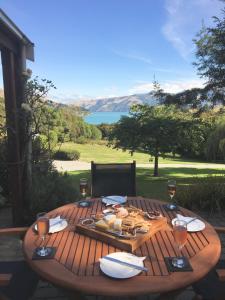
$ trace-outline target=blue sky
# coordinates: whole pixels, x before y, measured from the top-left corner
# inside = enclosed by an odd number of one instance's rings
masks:
[[[51,79],[57,87],[56,91],[52,94],[56,100],[67,102],[78,99],[118,96],[151,91],[154,74],[165,90],[171,92],[176,92],[186,88],[202,85],[202,81],[198,77],[192,63],[194,59],[194,45],[192,41],[196,33],[201,27],[203,20],[206,25],[212,25],[212,15],[219,15],[223,4],[218,0],[63,0],[40,0],[36,1],[24,0],[0,0],[0,6],[6,13],[35,44],[35,62],[27,65],[33,70],[33,74],[43,78]]]

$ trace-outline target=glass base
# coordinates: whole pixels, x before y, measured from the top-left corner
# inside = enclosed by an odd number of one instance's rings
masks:
[[[172,261],[172,265],[175,267],[180,268],[184,268],[186,266],[185,261],[182,257],[175,257],[177,258],[173,258]]]
[[[52,249],[48,247],[43,247],[45,248],[38,248],[36,252],[38,256],[44,257],[50,255],[52,250]]]
[[[178,208],[176,203],[172,202],[174,203],[168,203],[166,206],[167,209],[172,210],[176,210]]]

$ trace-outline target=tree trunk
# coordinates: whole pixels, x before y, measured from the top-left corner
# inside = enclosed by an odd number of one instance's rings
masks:
[[[156,154],[154,158],[154,177],[157,177],[158,175],[158,154]]]

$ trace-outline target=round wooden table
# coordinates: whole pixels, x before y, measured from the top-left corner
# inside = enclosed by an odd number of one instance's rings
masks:
[[[65,205],[49,213],[51,217],[60,216],[68,220],[70,225],[63,231],[50,235],[47,239],[47,246],[52,246],[57,248],[54,259],[40,260],[31,260],[36,247],[40,246],[41,241],[32,226],[28,231],[25,237],[23,246],[26,259],[32,269],[36,271],[40,276],[56,285],[69,290],[76,291],[89,295],[124,296],[135,296],[153,293],[161,293],[161,294],[183,288],[197,281],[209,272],[216,264],[220,256],[221,247],[219,237],[211,225],[205,221],[206,227],[203,231],[194,233],[188,233],[188,240],[183,250],[183,255],[188,256],[194,272],[177,272],[169,273],[165,264],[164,257],[172,257],[178,255],[170,225],[158,232],[153,236],[139,248],[135,251],[135,255],[147,257],[144,263],[148,271],[130,279],[120,280],[109,278],[100,271],[99,262],[99,258],[113,252],[121,250],[110,245],[74,232],[78,219],[83,218],[102,210],[104,206],[99,199],[93,199],[93,205],[88,208],[81,208],[74,204]],[[139,197],[130,197],[127,203],[146,210],[156,209],[161,211],[163,215],[167,217],[169,225],[171,220],[175,217],[175,213],[164,210],[163,206],[163,202],[151,199],[146,199]],[[192,212],[181,208],[181,214],[188,216],[196,216]]]

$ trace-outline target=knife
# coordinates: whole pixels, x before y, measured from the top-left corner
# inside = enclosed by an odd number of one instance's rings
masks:
[[[145,267],[143,267],[136,265],[134,265],[134,264],[119,260],[115,258],[107,256],[106,256],[101,259],[105,259],[119,264],[130,267],[131,268],[132,268],[143,271],[147,272],[149,270]]]
[[[198,219],[199,218],[195,217],[193,218],[189,221],[185,224],[187,225],[194,221]]]

